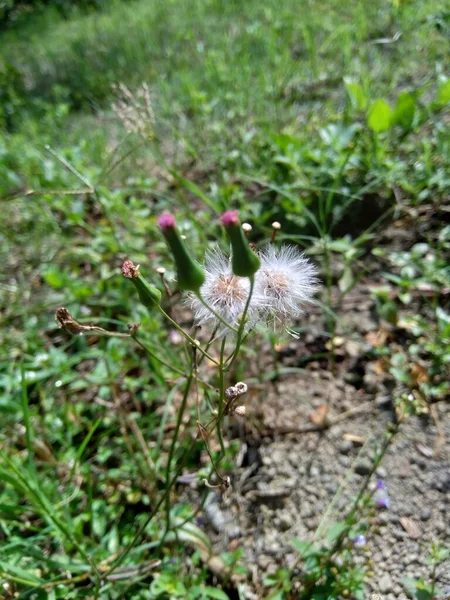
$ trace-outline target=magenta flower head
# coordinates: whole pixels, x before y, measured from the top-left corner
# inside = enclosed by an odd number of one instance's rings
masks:
[[[140,274],[139,267],[134,265],[131,260],[126,259],[122,266],[122,274],[127,278],[131,280],[138,292],[139,298],[142,304],[148,308],[149,310],[160,304],[161,296],[161,292],[154,286],[148,283]]]
[[[240,222],[238,213],[237,211],[229,210],[222,214],[221,218],[221,222],[224,227],[227,227],[235,225],[239,226]]]
[[[170,229],[174,229],[176,225],[175,218],[169,213],[163,213],[158,219],[158,224],[162,231],[165,231]]]
[[[205,276],[202,268],[190,255],[184,244],[176,227],[175,218],[170,213],[165,213],[158,218],[158,224],[163,234],[172,253],[175,262],[177,274],[177,280],[179,288],[183,290],[189,290],[198,293],[205,280]]]
[[[240,220],[237,211],[225,211],[221,217],[221,222],[227,232],[232,248],[232,271],[234,275],[241,277],[253,277],[260,267],[260,259],[250,248],[240,224]]]
[[[375,506],[380,509],[390,509],[390,500],[388,494],[387,487],[383,480],[378,480],[375,488],[374,495]]]

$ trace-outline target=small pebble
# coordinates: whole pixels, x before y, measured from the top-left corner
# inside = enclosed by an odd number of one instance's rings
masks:
[[[371,471],[372,470],[372,466],[370,462],[366,461],[361,461],[356,464],[354,469],[356,473],[362,476],[368,475]]]
[[[430,519],[432,514],[431,510],[427,508],[421,512],[421,513],[420,517],[422,521],[426,521]]]

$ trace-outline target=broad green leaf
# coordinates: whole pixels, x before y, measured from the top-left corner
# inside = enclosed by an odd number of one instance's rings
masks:
[[[448,79],[448,80],[441,84],[438,90],[437,98],[437,102],[441,105],[449,104],[450,100],[450,79]]]
[[[326,538],[329,543],[331,543],[335,541],[338,537],[348,529],[348,527],[345,523],[338,522],[334,524],[327,530],[326,534]]]
[[[217,588],[214,588],[210,586],[208,586],[203,588],[203,593],[205,597],[212,598],[218,600],[229,600],[229,597],[224,591]]]
[[[393,122],[401,126],[406,130],[410,130],[413,123],[416,110],[416,105],[415,101],[413,97],[410,93],[406,92],[401,92],[397,100],[394,112],[393,118]]]
[[[394,112],[388,103],[382,99],[378,99],[369,107],[368,114],[368,125],[375,133],[379,133],[388,130],[392,124]]]
[[[344,78],[344,82],[346,89],[348,95],[353,108],[358,111],[362,111],[366,109],[368,101],[367,97],[362,86],[358,83],[349,78]]]

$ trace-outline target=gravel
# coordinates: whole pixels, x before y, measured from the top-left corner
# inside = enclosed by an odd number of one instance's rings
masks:
[[[327,527],[345,516],[355,496],[372,468],[374,442],[380,443],[392,418],[392,396],[383,390],[383,380],[370,380],[370,392],[345,381],[345,361],[335,378],[318,361],[315,370],[281,377],[272,393],[250,395],[247,403],[246,442],[257,439],[258,468],[247,479],[243,490],[238,483],[248,465],[234,471],[232,487],[222,498],[222,514],[215,508],[209,519],[216,524],[208,530],[216,552],[227,551],[231,535],[240,530],[239,545],[245,549],[244,560],[252,575],[243,583],[244,597],[248,600],[265,597],[267,590],[261,585],[267,574],[296,563],[292,558],[291,539],[311,540],[320,523]],[[367,599],[371,591],[380,594],[383,600],[407,600],[401,580],[407,576],[430,578],[429,558],[432,541],[448,540],[450,473],[450,450],[448,444],[443,444],[437,457],[427,449],[434,449],[438,436],[434,421],[409,417],[400,429],[370,485],[374,486],[377,478],[383,479],[387,485],[390,502],[389,510],[376,512],[370,519],[371,526],[366,533],[367,549],[354,555],[372,561],[372,575],[367,581]],[[319,405],[328,404],[331,419],[346,410],[360,408],[368,403],[367,411],[354,414],[323,431],[277,435],[273,428],[303,428],[310,423],[310,415]],[[435,411],[446,440],[450,439],[450,413],[443,403],[436,403]],[[437,585],[442,590],[450,589],[450,559],[437,568]],[[283,496],[274,502],[254,496],[254,491],[283,490]],[[419,537],[414,540],[404,527],[405,517],[417,525]],[[225,527],[226,534],[217,532],[218,527]],[[373,365],[367,372],[377,373]],[[368,332],[374,327],[365,322]],[[230,514],[234,522],[234,532],[230,522]],[[288,360],[295,361],[295,353]]]

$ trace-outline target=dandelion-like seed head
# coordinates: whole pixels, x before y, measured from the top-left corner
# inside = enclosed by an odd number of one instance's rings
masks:
[[[205,281],[200,290],[201,295],[205,302],[230,325],[235,327],[239,326],[239,318],[244,311],[245,305],[250,291],[250,287],[248,278],[235,276],[232,272],[230,259],[218,249],[206,252],[204,267]],[[207,327],[216,327],[219,323],[217,317],[203,305],[196,296],[190,296],[190,302],[196,324]],[[257,318],[259,305],[258,294],[254,294],[247,315],[247,327],[254,325]]]
[[[317,271],[310,261],[294,246],[284,246],[279,249],[270,244],[260,252],[261,267],[256,276],[256,285],[257,291],[264,301],[264,317],[270,321],[285,323],[302,315],[305,304],[312,302],[314,295],[318,288]]]

